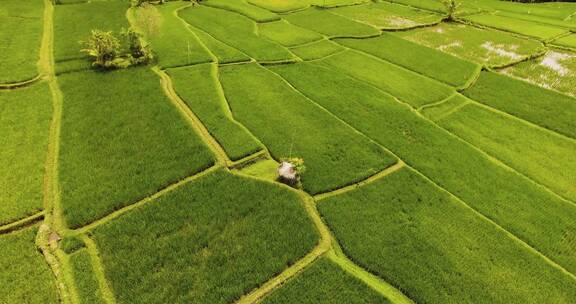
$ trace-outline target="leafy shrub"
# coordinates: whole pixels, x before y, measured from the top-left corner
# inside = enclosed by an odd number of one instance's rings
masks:
[[[80,50],[94,59],[92,65],[97,67],[110,68],[120,63],[117,60],[117,56],[120,51],[120,41],[115,37],[111,31],[92,30],[90,38],[84,44],[85,48]]]
[[[107,69],[126,68],[132,65],[146,64],[152,60],[153,56],[149,46],[144,44],[141,39],[140,34],[131,29],[123,30],[121,34],[124,39],[123,43],[114,35],[112,31],[104,31],[96,29],[91,31],[91,36],[84,44],[85,48],[81,50],[93,59],[92,66]]]
[[[153,59],[153,55],[151,50],[148,44],[145,44],[141,38],[141,35],[132,29],[128,29],[123,31],[122,35],[125,37],[128,48],[128,56],[131,63],[135,65],[142,64],[147,64]]]
[[[447,15],[446,20],[451,21],[455,21],[456,14],[458,10],[461,5],[462,4],[454,0],[443,0],[442,2],[446,9],[446,11]]]

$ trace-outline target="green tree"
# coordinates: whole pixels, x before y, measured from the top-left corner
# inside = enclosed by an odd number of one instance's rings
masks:
[[[122,35],[125,37],[127,46],[128,55],[132,64],[144,64],[149,63],[153,59],[153,55],[151,50],[149,46],[143,42],[141,35],[137,32],[130,28],[123,31]]]
[[[441,2],[445,5],[447,15],[446,20],[449,21],[455,21],[459,8],[461,5],[461,3],[456,1],[457,0],[444,0]]]
[[[120,51],[121,47],[120,41],[115,37],[111,31],[92,30],[89,39],[84,43],[84,47],[81,51],[93,58],[93,66],[108,68],[114,67],[117,56]]]

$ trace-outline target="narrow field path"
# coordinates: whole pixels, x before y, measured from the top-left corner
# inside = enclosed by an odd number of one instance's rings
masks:
[[[112,290],[109,285],[105,277],[105,272],[102,264],[100,261],[99,255],[96,243],[92,239],[86,235],[82,235],[81,237],[85,244],[91,259],[92,267],[96,276],[97,281],[102,294],[102,297],[105,303],[110,304],[114,304],[117,302],[114,295]]]
[[[337,264],[343,269],[349,273],[362,281],[367,285],[384,295],[393,303],[400,304],[413,304],[415,302],[393,286],[379,277],[369,272],[356,264],[345,255],[335,238],[333,238],[331,250],[327,253],[327,257]]]
[[[18,82],[12,83],[6,83],[0,84],[0,90],[11,90],[25,87],[29,86],[38,82],[44,78],[42,74],[39,74],[33,78],[26,80]]]
[[[54,7],[51,0],[44,0],[45,9],[44,12],[43,33],[40,57],[38,65],[40,74],[45,75],[52,95],[53,107],[53,117],[50,126],[48,148],[45,165],[45,172],[43,184],[43,194],[44,220],[39,229],[36,239],[36,244],[44,256],[45,260],[52,270],[55,277],[61,302],[65,304],[74,302],[70,290],[62,262],[54,251],[57,247],[56,240],[53,236],[55,232],[64,229],[63,225],[60,210],[59,202],[60,200],[58,188],[58,160],[60,140],[60,130],[62,111],[62,94],[57,83],[54,67],[53,49],[54,33],[53,27]]]
[[[386,176],[395,172],[399,170],[405,166],[405,164],[402,160],[398,160],[397,163],[361,181],[335,190],[314,195],[314,200],[319,201],[327,198],[345,193],[356,189],[364,185],[368,184]]]
[[[160,76],[163,88],[165,93],[177,108],[178,108],[188,121],[194,130],[215,155],[217,164],[224,166],[232,165],[232,162],[224,150],[203,124],[199,118],[187,107],[185,102],[181,99],[175,91],[170,77],[163,71],[157,67],[151,69]]]
[[[212,167],[176,182],[165,187],[157,192],[123,208],[117,210],[89,224],[75,230],[76,232],[81,233],[86,233],[101,225],[121,216],[126,213],[142,206],[174,190],[188,183],[201,177],[211,173],[222,167],[223,166],[217,165],[212,166]]]
[[[337,264],[349,273],[359,279],[394,303],[403,304],[414,303],[409,299],[396,288],[373,275],[352,262],[342,253],[335,239],[316,208],[316,203],[315,199],[305,192],[299,189],[295,189],[286,185],[234,171],[231,173],[247,178],[255,179],[263,182],[276,184],[299,195],[306,211],[320,234],[320,240],[317,246],[305,256],[294,264],[283,271],[278,275],[239,299],[235,304],[244,304],[257,303],[303,271],[321,256],[325,255],[332,259]],[[363,184],[368,184],[376,179],[371,179]],[[341,252],[337,255],[333,253]]]
[[[41,211],[34,214],[16,221],[0,226],[0,235],[5,234],[28,227],[37,223],[43,220],[44,218],[44,211]]]

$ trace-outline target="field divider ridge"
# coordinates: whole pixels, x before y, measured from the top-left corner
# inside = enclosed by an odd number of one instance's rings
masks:
[[[39,74],[34,77],[33,78],[17,82],[11,83],[4,83],[0,84],[0,90],[12,90],[21,88],[29,86],[34,84],[45,78],[45,75],[41,74]]]
[[[371,176],[370,176],[363,180],[356,183],[352,184],[330,191],[314,195],[313,197],[315,201],[319,201],[324,199],[342,194],[351,191],[380,179],[399,170],[405,166],[405,164],[402,160],[398,159],[396,163]]]
[[[457,18],[455,22],[485,30],[490,30],[502,32],[509,34],[514,37],[526,40],[534,41],[539,42],[542,44],[546,44],[544,43],[549,39],[542,39],[525,35],[515,32],[508,30],[495,27],[487,25],[480,24],[475,22],[459,18]],[[566,31],[570,32],[570,29]]]
[[[194,5],[187,5],[189,6],[184,6],[176,9],[174,12],[175,16],[182,22],[187,26],[188,31],[192,32],[202,46],[209,51],[209,54],[214,58],[216,57],[213,52],[206,47],[205,44],[191,28],[193,28],[198,31],[202,32],[216,41],[217,41],[231,48],[236,50],[252,60],[254,60],[254,59],[243,51],[215,37],[209,33],[201,29],[190,24],[180,17],[178,14],[179,11],[190,7]],[[213,61],[217,63],[218,63],[218,60]]]
[[[86,234],[82,234],[81,238],[84,242],[86,246],[87,251],[90,256],[91,264],[97,280],[98,281],[98,285],[101,291],[102,297],[106,304],[114,304],[117,302],[115,298],[114,294],[106,279],[105,274],[104,268],[100,260],[100,256],[97,247],[96,243]]]
[[[87,233],[95,228],[112,220],[121,216],[126,213],[142,206],[188,183],[201,177],[209,174],[213,172],[222,167],[221,165],[214,165],[206,169],[193,175],[186,177],[176,182],[171,184],[152,194],[132,204],[128,205],[113,212],[86,225],[81,227],[74,230],[79,233]]]
[[[535,52],[535,53],[524,56],[518,60],[498,65],[489,65],[485,66],[486,70],[492,71],[493,70],[498,69],[502,69],[514,66],[524,62],[536,59],[545,55],[549,50],[549,49],[546,43],[542,43],[543,47]],[[461,90],[466,89],[465,87]]]
[[[279,274],[269,280],[259,287],[244,295],[234,303],[239,304],[257,303],[262,299],[284,284],[284,283],[301,272],[329,250],[331,245],[331,235],[315,206],[314,199],[302,190],[298,190],[283,184],[244,174],[238,171],[229,171],[233,174],[246,178],[254,179],[259,181],[276,185],[281,187],[298,195],[309,217],[312,221],[318,232],[320,237],[319,243],[308,253],[302,258],[284,270]]]
[[[443,128],[411,106],[395,96],[367,82],[352,75],[344,74],[348,77],[356,80],[374,88],[391,97],[398,102],[406,106],[422,119],[426,120],[435,125],[450,136],[464,143],[487,158],[495,164],[507,170],[513,171],[515,173],[524,178],[534,185],[548,193],[558,198],[564,202],[571,205],[576,205],[576,202],[573,202],[561,196],[547,187],[535,181],[521,172],[489,154],[483,150]],[[576,139],[571,138],[540,126],[536,125],[507,113],[502,112],[498,110],[482,104],[472,99],[468,98],[472,103],[480,105],[497,113],[504,114],[511,116],[532,126],[533,125],[552,133],[563,137],[573,141]],[[397,157],[398,156],[382,145],[372,139],[332,113],[295,88],[286,80],[285,80],[292,88],[304,96],[309,100],[346,124],[378,145],[382,147],[387,151]],[[469,102],[450,111],[451,115]],[[430,103],[430,105],[439,104],[446,100],[441,100],[441,101]],[[322,66],[327,69],[336,72],[333,68]],[[429,104],[421,106],[420,109],[425,107]]]
[[[44,211],[41,211],[26,217],[20,219],[10,223],[5,224],[1,226],[0,227],[0,235],[5,234],[7,234],[16,231],[20,229],[26,228],[39,222],[43,220],[44,218]]]
[[[64,230],[64,224],[61,217],[60,208],[60,195],[58,187],[58,162],[60,143],[60,134],[63,98],[55,75],[53,50],[54,38],[54,5],[51,0],[44,0],[43,33],[38,64],[39,74],[46,76],[52,99],[52,105],[53,111],[49,129],[47,150],[44,168],[43,189],[43,198],[44,216],[43,223],[39,226],[35,241],[35,243],[52,272],[61,303],[65,304],[74,303],[75,297],[75,286],[70,281],[69,273],[65,268],[67,264],[57,250],[57,239],[53,235]]]
[[[546,132],[562,138],[566,139],[570,141],[576,142],[576,138],[573,138],[550,129],[544,127],[514,115],[492,107],[468,97],[465,97],[468,99],[474,104],[484,109],[498,114],[515,120],[530,126]]]
[[[416,111],[420,112],[421,111],[424,109],[435,107],[444,103],[458,94],[458,92],[455,92],[453,93],[444,99],[437,102],[426,104],[421,106],[416,109]]]
[[[393,302],[397,304],[410,304],[415,303],[405,295],[398,289],[377,276],[370,273],[347,258],[341,251],[337,241],[333,235],[329,227],[322,218],[316,207],[317,200],[303,190],[293,188],[281,183],[272,181],[262,178],[245,174],[239,171],[231,171],[231,173],[246,178],[254,179],[263,182],[277,185],[297,194],[301,199],[306,211],[320,234],[321,239],[318,245],[304,257],[294,264],[283,271],[278,275],[239,299],[235,304],[250,304],[257,303],[287,282],[297,276],[321,256],[325,256],[329,258],[345,271],[362,281],[377,292]]]
[[[336,238],[332,235],[332,244],[330,249],[326,255],[327,257],[345,271],[352,275],[363,282],[368,286],[383,295],[394,304],[414,304],[415,302],[408,296],[404,294],[401,290],[389,283],[384,279],[360,266],[349,258],[343,251]]]
[[[463,108],[471,103],[470,101],[466,100],[466,101],[450,109],[437,117],[434,122],[438,127],[442,128],[441,126],[437,124],[437,122],[449,117],[450,116],[453,114],[454,114]],[[461,138],[464,142],[465,140]]]
[[[235,123],[241,128],[248,134],[260,145],[263,150],[268,150],[265,146],[245,125],[240,122],[235,118],[233,113],[232,108],[226,97],[223,87],[220,81],[219,66],[217,63],[211,65],[211,77],[216,87],[217,94],[220,100],[224,106],[225,112],[229,119]],[[237,160],[230,165],[233,166],[237,164],[241,160]],[[235,64],[243,64],[247,62],[241,62],[239,63],[232,63]],[[211,55],[213,53],[210,51]]]
[[[157,67],[153,67],[152,70],[160,76],[163,89],[164,89],[165,93],[170,100],[179,110],[189,123],[196,133],[200,136],[202,140],[210,149],[214,154],[216,158],[216,163],[227,167],[232,162],[222,147],[214,137],[210,133],[201,121],[192,111],[174,90],[171,79],[166,72]]]
[[[471,206],[462,199],[446,189],[439,185],[431,179],[401,158],[395,153],[365,134],[358,130],[347,122],[317,103],[312,99],[298,90],[284,78],[272,71],[274,73],[283,79],[291,87],[297,92],[298,92],[312,103],[316,105],[360,134],[364,136],[374,143],[382,148],[389,153],[405,163],[405,166],[413,170],[440,189],[456,199],[479,216],[493,225],[498,229],[506,233],[512,240],[516,241],[530,251],[544,259],[549,264],[553,267],[568,275],[571,279],[576,280],[576,275],[570,272],[547,256],[520,238],[504,228],[482,213]],[[534,181],[498,160],[481,150],[451,133],[440,127],[439,128],[444,132],[450,136],[466,144],[470,147],[484,156],[497,165],[502,167],[507,170],[511,171],[526,179],[530,182],[563,200],[566,204],[571,204],[571,202],[567,201],[553,192],[542,186],[534,182]],[[412,108],[391,95],[387,94],[388,96],[392,96],[396,101],[406,106],[417,115],[426,120],[434,124],[435,123]]]
[[[491,224],[498,230],[506,234],[510,238],[529,251],[538,256],[539,256],[552,267],[557,269],[572,279],[576,281],[576,275],[575,275],[548,257],[532,246],[509,231],[501,226],[493,220],[474,208],[472,207],[459,197],[441,186],[425,175],[413,167],[407,166],[411,169],[416,173],[431,183],[441,191],[447,194],[453,198],[459,203],[467,209],[471,210],[471,211],[482,219]]]

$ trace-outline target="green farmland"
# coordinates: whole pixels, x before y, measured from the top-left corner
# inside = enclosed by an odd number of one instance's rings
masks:
[[[503,0],[0,0],[0,304],[116,304],[139,303],[254,304],[411,304],[424,303],[576,304],[576,1],[519,2]]]

